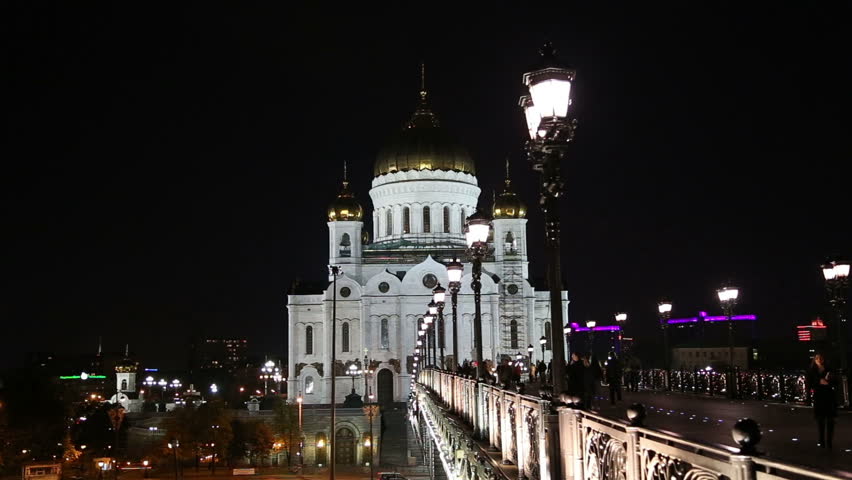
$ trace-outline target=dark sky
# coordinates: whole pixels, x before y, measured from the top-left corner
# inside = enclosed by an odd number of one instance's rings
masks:
[[[791,339],[793,328],[824,308],[819,262],[827,255],[852,253],[849,219],[850,93],[847,9],[773,7],[759,10],[642,9],[482,10],[467,12],[420,5],[416,11],[332,12],[332,7],[300,11],[283,1],[252,8],[245,2],[152,5],[12,2],[0,14],[7,50],[3,62],[4,277],[0,362],[17,362],[28,351],[94,352],[99,334],[114,351],[126,342],[151,363],[178,363],[192,334],[246,336],[256,352],[283,352],[286,290],[294,278],[321,279],[326,265],[325,207],[337,190],[343,160],[348,161],[355,190],[366,208],[374,154],[416,106],[419,61],[424,58],[433,105],[443,124],[465,141],[476,161],[485,204],[502,177],[504,158],[512,157],[514,179],[530,207],[531,246],[543,244],[541,213],[534,207],[536,178],[520,155],[526,130],[516,100],[523,90],[519,80],[544,40],[553,40],[561,57],[577,68],[573,111],[580,123],[575,146],[563,169],[568,189],[562,205],[564,270],[572,320],[608,320],[616,309],[628,310],[635,329],[653,333],[656,300],[664,294],[675,301],[674,315],[692,315],[701,308],[716,312],[715,288],[730,278],[741,287],[741,311],[761,315],[761,335]],[[543,253],[532,249],[533,277],[544,276]]]

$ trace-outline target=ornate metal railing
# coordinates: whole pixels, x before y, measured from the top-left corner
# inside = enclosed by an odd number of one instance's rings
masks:
[[[447,372],[427,370],[420,373],[411,409],[433,427],[436,444],[445,449],[445,465],[449,478],[495,480],[510,478],[537,480],[753,480],[833,479],[838,477],[803,467],[767,460],[756,455],[754,447],[761,437],[757,424],[751,420],[739,421],[732,432],[741,449],[694,442],[671,433],[657,431],[643,426],[644,408],[636,403],[627,410],[630,421],[610,418],[566,406],[554,408],[548,399],[528,396]],[[681,374],[672,384],[686,388],[714,390],[725,377]],[[644,371],[649,387],[660,381],[661,372]],[[795,374],[780,381],[795,383]]]
[[[809,404],[810,399],[804,372],[776,372],[757,370],[741,370],[737,369],[735,373],[737,397],[742,399],[769,400],[786,403]],[[724,371],[698,369],[692,370],[681,369],[670,371],[667,385],[665,371],[661,369],[644,369],[638,371],[638,385],[640,389],[655,390],[669,390],[677,392],[718,396],[727,396],[728,373]]]

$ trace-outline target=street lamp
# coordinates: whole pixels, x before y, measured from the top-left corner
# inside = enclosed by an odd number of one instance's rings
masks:
[[[432,320],[430,323],[431,329],[429,333],[432,346],[432,353],[431,366],[433,367],[437,366],[437,344],[436,340],[437,334],[437,328],[438,306],[434,300],[430,300],[429,304],[427,305],[429,314]]]
[[[627,313],[620,312],[615,314],[615,319],[620,328],[617,334],[617,355],[620,357],[622,353],[622,341],[624,325],[627,320]]]
[[[332,288],[333,292],[332,301],[332,315],[331,322],[332,326],[331,345],[331,366],[336,365],[336,331],[337,317],[336,312],[337,290],[337,279],[342,273],[341,268],[336,265],[328,265],[328,271],[332,278]],[[336,375],[333,368],[331,370],[331,386],[330,391],[331,405],[330,426],[329,430],[334,436],[336,425]],[[335,452],[336,442],[332,441],[329,450],[329,480],[335,480]]]
[[[571,355],[570,336],[573,330],[569,324],[565,324],[563,328],[563,332],[565,336],[566,350],[566,360],[570,363]]]
[[[433,290],[433,301],[436,305],[438,318],[437,325],[438,347],[440,350],[441,361],[440,366],[441,370],[446,369],[445,358],[445,329],[443,311],[445,304],[446,289],[443,288],[439,283]]]
[[[350,375],[352,380],[352,394],[355,394],[355,378],[362,373],[362,371],[358,369],[356,365],[353,362],[348,368],[348,375]]]
[[[825,280],[825,286],[834,315],[832,338],[836,345],[835,352],[839,357],[842,379],[846,382],[848,365],[847,342],[847,327],[846,308],[849,284],[850,262],[843,260],[831,260],[821,267]],[[848,387],[844,386],[844,394]]]
[[[727,319],[728,327],[729,366],[728,383],[728,393],[731,398],[735,398],[737,393],[736,388],[734,361],[734,327],[732,317],[734,308],[737,301],[739,292],[736,287],[726,286],[717,291],[719,300],[724,313]]]
[[[658,301],[658,310],[660,317],[660,322],[664,338],[664,367],[666,388],[668,389],[669,381],[670,354],[669,343],[668,321],[671,315],[672,307],[672,303],[666,300]]]
[[[473,266],[471,287],[474,293],[475,312],[474,317],[474,338],[476,370],[476,376],[477,382],[484,377],[484,366],[482,356],[481,296],[481,278],[482,262],[488,252],[488,246],[487,242],[491,227],[491,219],[478,209],[474,214],[467,218],[465,224],[465,235],[468,248],[468,254],[471,258]]]
[[[559,63],[555,57],[555,49],[548,43],[540,51],[541,63],[533,70],[523,75],[523,83],[528,87],[529,95],[521,97],[521,103],[527,122],[530,138],[526,145],[527,156],[533,170],[541,173],[540,203],[545,217],[548,284],[550,292],[551,325],[563,325],[560,240],[560,220],[557,200],[564,192],[564,185],[560,173],[560,163],[567,155],[568,146],[573,139],[577,121],[568,119],[568,109],[571,103],[570,96],[571,86],[575,76],[574,69]],[[563,391],[565,362],[561,335],[557,335],[552,338],[554,392],[556,399]]]
[[[463,264],[455,259],[447,265],[447,271],[451,296],[452,310],[452,333],[453,341],[452,350],[453,354],[452,371],[457,373],[459,364],[457,321],[457,315],[458,293],[460,289],[463,272]]]
[[[426,337],[426,352],[424,364],[426,367],[431,366],[434,352],[434,339],[433,328],[434,316],[427,310],[423,317],[423,323],[421,327]]]
[[[586,327],[588,328],[589,334],[589,347],[590,355],[594,357],[594,336],[595,332],[594,329],[596,325],[596,321],[592,320],[588,320],[586,323]]]

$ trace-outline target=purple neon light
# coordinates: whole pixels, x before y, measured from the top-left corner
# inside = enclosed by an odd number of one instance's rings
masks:
[[[753,321],[757,320],[756,315],[736,315],[731,317],[731,320],[736,321],[741,321],[745,320],[749,321]],[[711,317],[706,317],[705,320],[708,321],[727,321],[727,316],[713,316]]]
[[[700,311],[698,316],[705,317],[708,315],[706,311]]]
[[[609,326],[598,326],[594,327],[593,331],[621,331],[620,326],[614,325]],[[575,332],[585,332],[591,330],[587,327],[579,327],[573,330]]]
[[[692,317],[691,318],[669,319],[668,324],[694,323],[700,321],[698,317]],[[727,321],[727,316],[707,316],[705,312],[700,312],[703,321],[711,322],[720,321]],[[753,321],[757,320],[757,316],[752,314],[746,315],[735,315],[730,318],[734,321]]]
[[[694,317],[690,318],[672,319],[668,320],[668,324],[676,324],[685,323],[698,322],[698,318]]]

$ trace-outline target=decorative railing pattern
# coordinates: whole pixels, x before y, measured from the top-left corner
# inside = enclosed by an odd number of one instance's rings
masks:
[[[786,403],[809,404],[810,400],[804,372],[773,372],[757,370],[749,370],[745,371],[737,369],[735,373],[737,397],[742,399],[769,400]],[[716,396],[727,396],[728,373],[724,371],[698,369],[694,370],[670,370],[667,383],[665,369],[645,369],[639,371],[639,388],[650,390],[669,390],[678,392]]]
[[[693,442],[672,434],[660,432],[643,426],[644,408],[637,404],[630,408],[631,423],[564,406],[552,410],[550,400],[525,395],[450,373],[434,370],[425,370],[419,374],[412,411],[419,414],[433,430],[451,479],[468,480],[504,480],[509,476],[484,453],[482,443],[500,454],[502,464],[517,466],[517,479],[546,480],[752,480],[832,479],[832,475],[805,468],[767,460],[750,454],[759,436],[756,423],[747,421],[734,427],[742,449]],[[766,376],[762,379],[741,374],[739,380],[771,396],[773,381],[793,391],[785,397],[797,402],[795,392],[799,381],[796,375]],[[724,385],[724,376],[679,371],[673,386],[714,389],[720,381]],[[666,375],[661,371],[646,371],[641,372],[645,388],[660,386]]]

